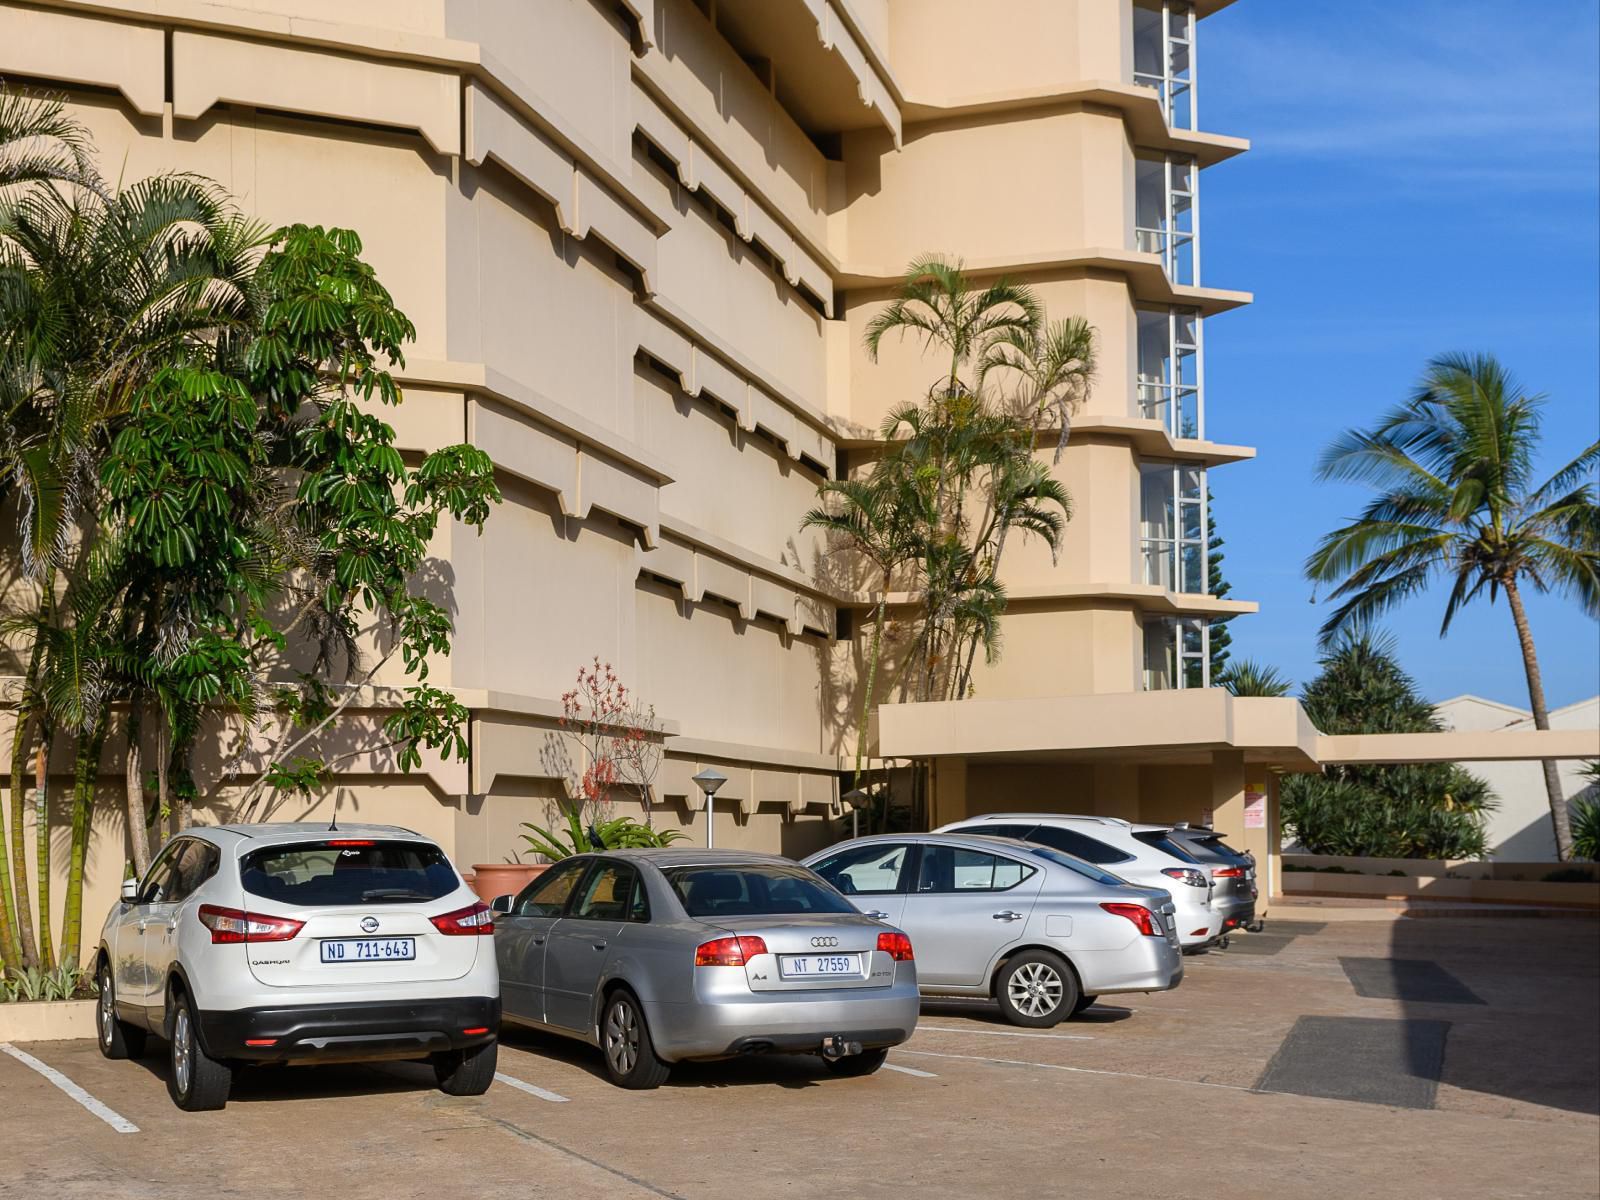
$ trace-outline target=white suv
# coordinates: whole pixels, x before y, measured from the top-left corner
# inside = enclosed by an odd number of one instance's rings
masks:
[[[330,828],[300,822],[191,828],[168,843],[141,881],[129,880],[103,926],[95,964],[99,992],[98,1039],[103,1055],[117,1060],[142,1054],[148,1032],[170,1041],[169,1095],[182,1110],[195,1111],[224,1107],[235,1067],[251,1063],[319,1063],[429,1058],[442,1090],[455,1095],[479,1095],[490,1086],[496,1066],[500,1003],[491,911],[469,890],[437,843],[401,828],[367,825]]]
[[[1137,826],[1119,818],[1039,813],[984,814],[941,827],[937,832],[963,832],[1005,836],[1048,846],[1106,869],[1131,883],[1167,890],[1175,904],[1180,945],[1187,950],[1211,944],[1221,937],[1224,916],[1211,905],[1212,882],[1208,870],[1173,840],[1156,835],[1154,826]]]

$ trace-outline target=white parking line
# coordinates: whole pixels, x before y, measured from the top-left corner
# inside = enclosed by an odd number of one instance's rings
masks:
[[[40,1074],[69,1097],[119,1133],[130,1134],[139,1132],[138,1127],[97,1099],[80,1086],[58,1071],[8,1043],[0,1042],[0,1050]]]
[[[1065,1072],[1169,1082],[1207,1088],[1248,1092],[1255,1092],[1255,1088],[1172,1077],[1069,1066],[1058,1064],[996,1058],[974,1055],[967,1055],[898,1049],[899,1053],[938,1058],[963,1060],[998,1065],[1032,1067]]]
[[[933,1073],[892,1063],[884,1063],[882,1068],[920,1078],[939,1078]]]
[[[560,1103],[569,1102],[569,1098],[505,1074],[496,1072],[495,1080],[549,1102]]]
[[[1061,1040],[1095,1040],[1091,1035],[1068,1035],[1049,1033],[1035,1033],[979,1028],[946,1027],[930,1026],[919,1023],[916,1027],[917,1031],[965,1033],[1023,1038],[1043,1038]]]

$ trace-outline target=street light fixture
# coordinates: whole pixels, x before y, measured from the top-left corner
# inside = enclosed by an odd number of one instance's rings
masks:
[[[713,798],[716,793],[727,781],[727,777],[709,766],[692,777],[693,780],[705,795],[706,843],[708,849],[714,845],[714,817]]]
[[[870,799],[869,793],[862,788],[855,788],[843,794],[841,800],[850,806],[852,813],[852,838],[859,836],[859,812],[861,808],[866,806]]]

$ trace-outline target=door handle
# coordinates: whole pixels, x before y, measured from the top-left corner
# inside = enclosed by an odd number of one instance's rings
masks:
[[[1021,919],[1024,914],[1011,910],[1007,910],[993,914],[993,919],[1010,922]]]
[[[593,950],[602,951],[607,947],[608,943],[604,940],[600,940],[592,943]]]
[[[545,941],[545,937],[534,937],[532,940],[534,945],[543,945]]]
[[[142,919],[136,922],[135,926],[138,932],[143,933],[145,932],[148,922]]]
[[[888,915],[886,911],[878,910],[870,911],[865,913],[869,918],[878,919],[886,919],[887,915]]]

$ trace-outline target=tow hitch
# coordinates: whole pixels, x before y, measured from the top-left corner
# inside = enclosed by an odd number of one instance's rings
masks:
[[[848,1041],[839,1035],[833,1035],[823,1040],[821,1053],[824,1058],[832,1060],[862,1053],[862,1047],[859,1042]]]

